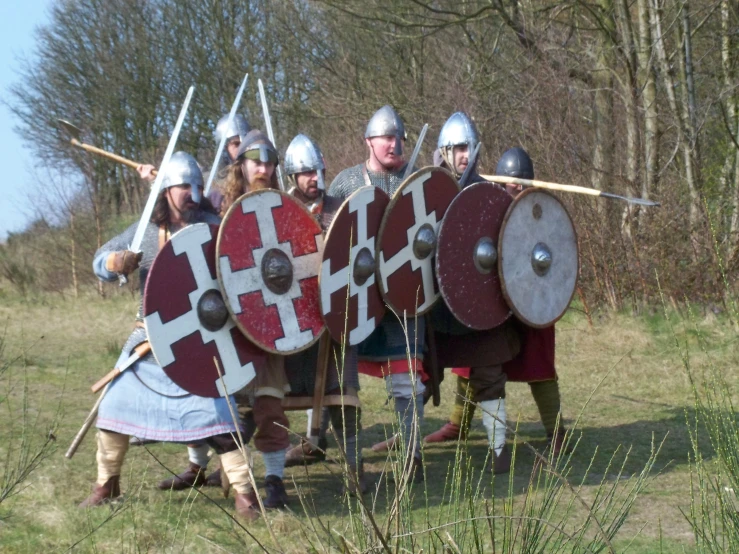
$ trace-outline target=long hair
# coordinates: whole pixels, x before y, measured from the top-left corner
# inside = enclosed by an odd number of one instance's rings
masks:
[[[221,206],[221,216],[225,214],[233,203],[244,194],[252,189],[251,185],[243,174],[242,167],[243,158],[239,158],[228,167],[227,173],[222,187],[223,199]],[[277,169],[275,165],[270,182],[270,188],[275,189],[279,189],[277,181]]]

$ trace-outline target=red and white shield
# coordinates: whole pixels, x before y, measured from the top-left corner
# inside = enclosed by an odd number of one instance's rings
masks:
[[[457,319],[469,328],[480,330],[491,329],[501,324],[510,317],[511,311],[504,297],[498,272],[498,240],[505,215],[513,199],[502,187],[486,182],[480,182],[467,187],[459,193],[449,206],[439,229],[436,259],[436,274],[440,292],[446,304]]]
[[[289,354],[302,350],[313,344],[324,330],[325,324],[321,316],[318,282],[323,246],[323,237],[320,225],[305,207],[291,196],[272,189],[255,191],[242,196],[227,212],[220,228],[217,247],[218,277],[228,308],[242,332],[258,346],[272,353]]]
[[[440,296],[434,277],[434,263],[438,229],[447,208],[459,191],[459,185],[450,172],[443,168],[429,167],[420,170],[408,177],[396,191],[384,216],[380,231],[377,255],[381,291],[387,304],[400,314],[420,315],[428,311]]]
[[[216,277],[215,258],[215,246],[218,226],[199,223],[188,226],[172,236],[155,258],[149,273],[144,294],[143,311],[147,332],[154,356],[167,375],[179,386],[191,393],[207,397],[218,397],[234,393],[246,386],[254,378],[256,369],[266,367],[266,353],[252,344],[239,332],[229,314],[222,297]],[[213,359],[218,360],[223,376],[222,383]]]
[[[322,313],[331,336],[341,344],[356,345],[368,337],[380,322],[385,312],[385,307],[376,280],[376,240],[384,212],[390,201],[386,193],[379,188],[366,186],[359,189],[346,199],[337,212],[327,233],[320,278],[321,300]]]

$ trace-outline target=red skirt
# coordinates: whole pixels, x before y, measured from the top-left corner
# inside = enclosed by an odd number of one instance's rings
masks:
[[[387,362],[381,362],[361,361],[358,362],[358,373],[380,378],[383,378],[390,374],[394,374],[409,373],[408,360],[391,360]],[[414,369],[421,378],[422,382],[426,382],[429,378],[425,370],[422,360],[414,357],[411,362],[415,364]]]
[[[555,333],[554,326],[542,329],[525,328],[522,347],[520,353],[512,360],[503,364],[503,368],[507,375],[508,381],[521,382],[532,382],[552,380],[557,378],[555,366]],[[470,372],[470,367],[452,367],[452,373],[469,380]]]

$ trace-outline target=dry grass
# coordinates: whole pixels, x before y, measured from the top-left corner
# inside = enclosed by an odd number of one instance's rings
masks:
[[[62,455],[95,400],[87,387],[110,368],[130,328],[137,303],[130,296],[122,295],[103,301],[93,298],[75,301],[53,299],[24,306],[6,300],[0,307],[0,317],[7,320],[8,355],[18,354],[27,346],[25,371],[17,364],[4,381],[16,385],[26,371],[30,385],[29,406],[38,416],[37,433],[43,433],[61,396],[64,417],[57,433],[60,449],[31,478],[28,489],[1,510],[11,516],[0,523],[2,552],[64,551],[88,535],[74,550],[81,552],[214,552],[259,551],[255,544],[215,506],[193,493],[161,493],[153,485],[167,474],[145,449],[131,449],[124,468],[123,486],[127,500],[116,513],[107,508],[82,512],[75,507],[88,492],[95,475],[94,441],[91,434],[71,462]],[[692,551],[693,535],[680,510],[690,507],[688,457],[690,446],[685,420],[693,411],[692,393],[669,327],[660,315],[633,318],[622,315],[601,316],[592,331],[581,316],[571,312],[557,327],[557,358],[566,424],[570,427],[592,393],[577,427],[583,434],[573,460],[570,480],[576,485],[583,481],[582,497],[592,498],[601,479],[615,480],[616,470],[605,470],[609,457],[617,448],[632,449],[625,467],[626,476],[637,474],[650,456],[652,441],[667,437],[656,466],[658,473],[640,498],[616,542],[618,552],[640,530],[631,552]],[[350,535],[347,505],[339,497],[338,465],[312,466],[308,474],[301,468],[287,470],[293,513],[274,513],[270,518],[282,546],[288,552],[305,552],[307,547],[302,535],[310,520],[303,513],[294,486],[306,492],[308,504],[334,532]],[[380,381],[362,378],[364,455],[370,475],[376,479],[384,468],[385,457],[370,452],[369,445],[386,437],[393,415]],[[726,373],[728,382],[736,382],[738,351],[731,326],[711,316],[699,322],[712,348],[693,357],[693,367],[699,369],[709,355]],[[519,439],[542,449],[546,439],[527,385],[512,382],[508,388],[509,418],[518,421]],[[453,445],[438,445],[426,448],[429,514],[437,517],[448,472],[454,461]],[[424,435],[446,421],[452,400],[454,377],[447,373],[440,407],[427,406]],[[522,499],[534,455],[520,446],[512,485],[516,503]],[[180,470],[187,461],[183,446],[169,444],[150,447],[153,454],[171,469]],[[479,471],[486,453],[485,434],[478,415],[468,447]],[[487,480],[485,497],[501,500],[508,494],[508,479],[496,479],[493,485]],[[694,345],[692,326],[673,314],[679,340]],[[264,544],[272,545],[263,521],[249,527]],[[221,498],[215,489],[202,489],[219,505],[232,512],[232,500]],[[19,405],[20,387],[10,387],[8,418]],[[290,417],[293,430],[304,432],[305,414],[293,412]],[[12,439],[8,426],[0,427],[0,457]],[[414,502],[416,516],[425,518],[425,499],[418,490]],[[378,514],[385,513],[385,481],[375,508]],[[255,476],[264,476],[258,456]]]

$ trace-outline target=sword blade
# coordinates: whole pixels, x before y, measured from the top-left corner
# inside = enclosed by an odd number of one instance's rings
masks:
[[[204,192],[204,196],[207,196],[209,192],[217,170],[218,164],[226,143],[228,137],[224,134],[219,144]],[[230,125],[233,120],[248,80],[248,74],[247,72],[238,91],[234,102],[229,113],[228,121],[226,127]]]
[[[410,176],[413,172],[413,168],[420,152],[421,147],[425,138],[429,125],[425,124],[421,131],[413,152],[411,157],[407,165],[405,173],[403,177],[404,180]]]
[[[161,190],[162,183],[165,173],[163,170],[169,162],[172,155],[194,91],[194,87],[191,86],[182,107],[176,124],[160,166],[155,180],[153,184],[143,212],[130,247],[133,252],[139,252],[144,233],[152,215],[155,204]]]
[[[267,134],[275,149],[277,148],[272,127],[270,114],[263,85],[261,79],[258,79],[258,89],[264,117]],[[285,192],[285,186],[283,180],[282,172],[279,163],[276,168],[280,189],[281,191]]]
[[[462,189],[467,183],[469,179],[476,162],[477,157],[478,157],[481,145],[481,142],[478,142],[476,146],[468,160],[468,164],[464,172],[459,180],[459,184]]]

